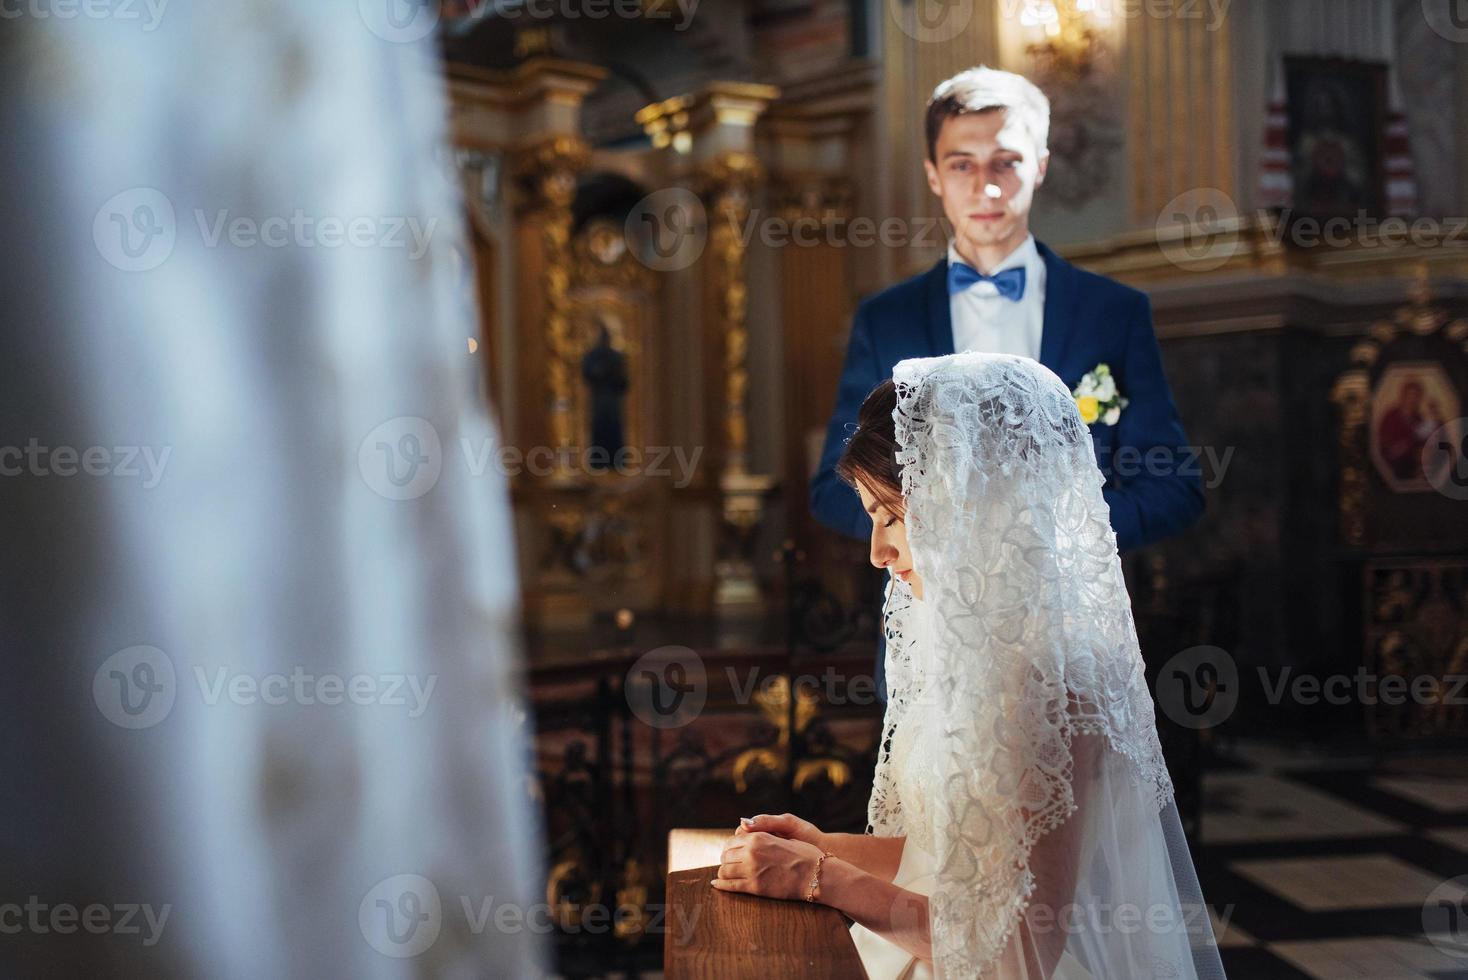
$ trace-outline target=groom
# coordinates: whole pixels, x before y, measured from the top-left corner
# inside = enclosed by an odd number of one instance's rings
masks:
[[[1101,363],[1107,365],[1126,407],[1102,415],[1089,425],[1120,552],[1151,544],[1188,526],[1203,512],[1202,477],[1191,454],[1163,370],[1146,294],[1077,268],[1034,239],[1027,228],[1034,193],[1043,183],[1048,163],[1049,102],[1036,86],[1016,74],[980,67],[962,72],[938,86],[926,109],[927,180],[954,232],[947,256],[928,271],[862,301],[854,318],[838,393],[818,471],[811,485],[811,508],[820,523],[863,541],[871,535],[871,521],[855,493],[833,471],[863,398],[902,360],[971,350],[1022,355],[1041,361],[1072,390]],[[878,652],[876,683],[885,701],[884,655]]]

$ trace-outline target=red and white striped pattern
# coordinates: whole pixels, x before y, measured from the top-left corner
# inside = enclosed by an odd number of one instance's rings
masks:
[[[1288,208],[1292,202],[1294,187],[1289,150],[1287,143],[1288,125],[1286,88],[1282,61],[1276,58],[1272,68],[1273,82],[1267,103],[1263,132],[1263,142],[1259,163],[1258,190],[1258,205],[1262,208]]]
[[[1261,208],[1288,208],[1293,204],[1294,184],[1288,144],[1288,103],[1285,76],[1282,58],[1276,58],[1272,67],[1273,80],[1265,114],[1258,172],[1258,203]],[[1385,195],[1388,215],[1408,217],[1417,215],[1418,191],[1406,117],[1399,107],[1399,98],[1392,86],[1392,107],[1388,113],[1384,142]]]
[[[1393,107],[1388,116],[1385,141],[1385,172],[1388,215],[1409,217],[1416,215],[1418,204],[1417,185],[1406,117],[1399,109]]]

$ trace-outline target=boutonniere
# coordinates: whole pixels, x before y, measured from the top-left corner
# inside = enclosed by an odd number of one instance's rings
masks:
[[[1119,419],[1121,412],[1128,404],[1128,399],[1120,395],[1108,364],[1102,362],[1084,376],[1072,393],[1084,423],[1089,425],[1099,421],[1109,426],[1115,425]]]

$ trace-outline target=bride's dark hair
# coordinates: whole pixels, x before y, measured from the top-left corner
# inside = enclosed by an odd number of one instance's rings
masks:
[[[882,504],[897,515],[905,514],[905,502],[902,495],[901,468],[896,460],[897,446],[893,416],[897,400],[895,384],[888,378],[871,391],[859,408],[855,430],[847,442],[834,471],[842,480],[855,489],[858,481]]]

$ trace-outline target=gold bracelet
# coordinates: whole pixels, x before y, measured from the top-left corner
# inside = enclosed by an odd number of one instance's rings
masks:
[[[833,856],[830,852],[824,852],[818,860],[809,889],[804,901],[811,902],[815,901],[815,893],[820,884],[823,865],[826,859]]]

